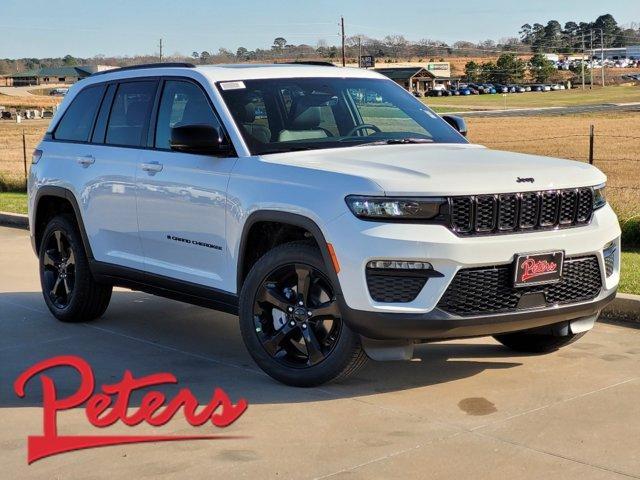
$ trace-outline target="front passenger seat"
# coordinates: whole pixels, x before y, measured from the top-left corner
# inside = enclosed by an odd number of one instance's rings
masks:
[[[304,97],[300,97],[294,106],[294,115],[289,125],[290,128],[282,130],[279,134],[279,142],[300,140],[328,138],[331,134],[327,130],[319,126],[322,120],[321,107],[316,104],[310,103],[313,101]]]

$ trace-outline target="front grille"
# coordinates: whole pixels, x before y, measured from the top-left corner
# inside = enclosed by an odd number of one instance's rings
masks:
[[[405,303],[413,301],[418,295],[424,286],[428,277],[423,275],[410,275],[399,272],[395,273],[388,271],[384,271],[373,269],[367,269],[366,274],[367,283],[370,295],[374,301],[386,303]]]
[[[459,235],[475,235],[509,233],[520,231],[542,230],[583,225],[590,223],[593,212],[593,193],[591,188],[532,192],[494,195],[462,196],[450,197],[450,228]]]
[[[580,302],[593,299],[600,293],[602,286],[600,267],[596,256],[568,258],[564,260],[562,278],[559,282],[552,284],[514,288],[514,265],[506,265],[465,269],[459,270],[439,302],[438,308],[451,314],[462,316],[512,312],[522,309]]]

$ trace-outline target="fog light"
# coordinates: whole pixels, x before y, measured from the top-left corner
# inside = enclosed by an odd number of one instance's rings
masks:
[[[372,269],[406,270],[430,270],[433,268],[431,264],[427,262],[409,261],[381,260],[375,260],[367,263],[367,268]]]
[[[603,253],[604,259],[606,276],[609,277],[613,274],[615,265],[615,256],[617,248],[616,241],[612,241],[605,245],[603,249]]]

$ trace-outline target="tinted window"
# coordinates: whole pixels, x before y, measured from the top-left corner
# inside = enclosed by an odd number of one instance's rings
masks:
[[[106,143],[110,144],[128,146],[139,146],[143,134],[146,130],[155,95],[156,83],[152,81],[139,81],[120,84],[114,99],[107,128]]]
[[[105,87],[101,85],[84,89],[76,96],[64,114],[62,119],[56,129],[54,136],[56,139],[74,141],[88,141],[91,131],[96,113],[99,107]]]
[[[180,81],[166,81],[158,113],[155,144],[156,148],[170,149],[171,127],[182,125],[204,124],[219,128],[220,126],[203,91],[196,85],[190,82]]]

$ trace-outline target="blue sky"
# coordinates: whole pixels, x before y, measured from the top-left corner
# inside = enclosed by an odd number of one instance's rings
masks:
[[[402,34],[411,40],[429,38],[447,41],[497,39],[508,36],[515,36],[523,23],[544,23],[553,18],[563,23],[568,20],[591,21],[603,13],[610,13],[622,24],[640,21],[640,0],[616,0],[611,2],[547,0],[524,1],[512,0],[425,1],[403,2],[388,0],[330,0],[326,1],[282,0],[273,1],[257,0],[112,0],[108,1],[82,0],[0,0],[0,58],[62,56],[68,53],[75,56],[152,54],[157,51],[158,38],[163,37],[166,54],[207,50],[212,52],[223,46],[234,51],[241,45],[249,49],[269,46],[276,36],[284,36],[290,43],[315,45],[320,38],[330,44],[338,44],[338,23],[340,15],[344,15],[347,35],[359,33],[374,37],[382,37],[388,34]]]

